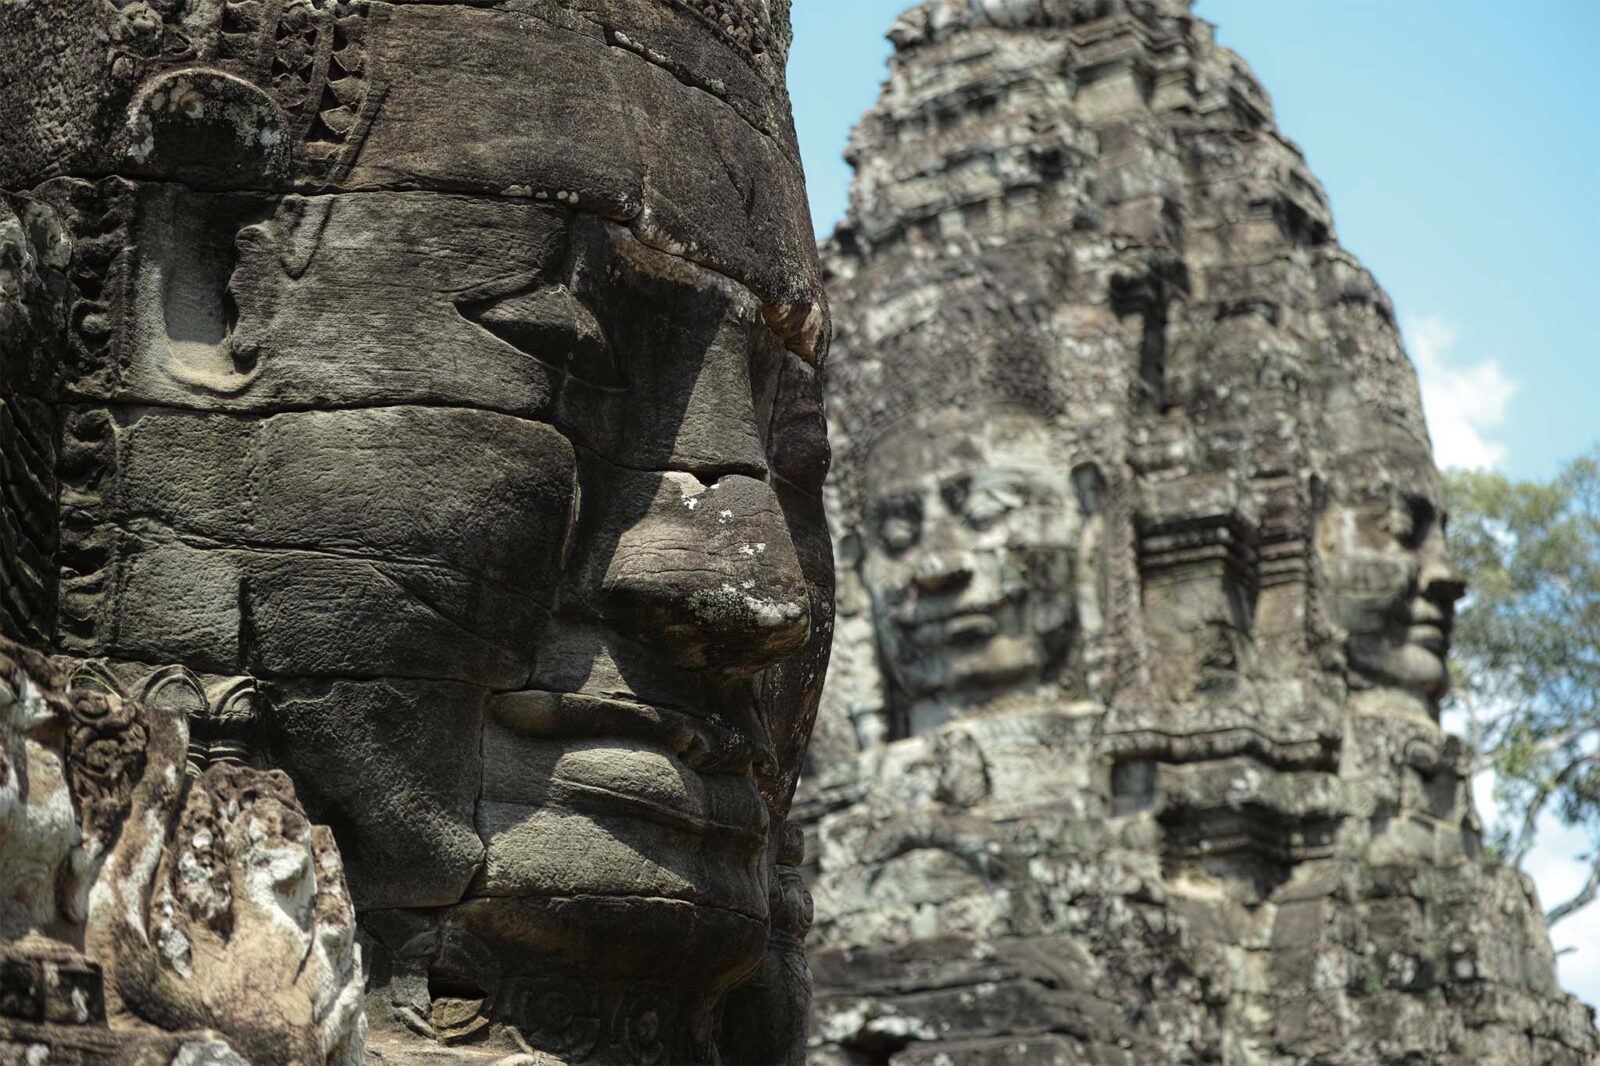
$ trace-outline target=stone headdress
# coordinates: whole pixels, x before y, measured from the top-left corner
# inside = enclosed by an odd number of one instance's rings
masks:
[[[690,258],[743,282],[762,298],[768,323],[805,358],[820,359],[827,332],[784,75],[790,36],[786,0],[651,0],[606,6],[608,22],[562,4],[546,18],[497,18],[476,5],[391,4],[373,0],[62,0],[0,7],[0,37],[18,50],[0,65],[13,78],[0,108],[0,188],[30,189],[54,177],[154,177],[201,188],[305,193],[378,188],[422,188],[539,200],[583,210],[630,227],[646,244]],[[647,161],[679,153],[669,129],[702,127],[727,149],[728,168],[650,168]],[[507,79],[463,60],[468,49],[487,55],[549,57],[538,78]],[[594,92],[593,73],[615,47],[636,53],[641,59],[609,93]],[[686,81],[728,105],[705,110],[691,94],[661,91],[661,78]],[[515,110],[524,120],[510,132],[478,101],[497,93],[500,115]],[[763,238],[752,245],[741,231],[751,225]]]

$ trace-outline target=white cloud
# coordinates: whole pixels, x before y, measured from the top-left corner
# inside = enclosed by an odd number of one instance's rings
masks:
[[[1600,1008],[1600,947],[1600,909],[1592,906],[1558,924],[1552,931],[1552,938],[1557,951],[1562,953],[1558,960],[1560,980],[1563,988],[1591,1006]]]
[[[1484,469],[1496,467],[1505,460],[1506,446],[1487,436],[1504,422],[1507,403],[1518,387],[1492,359],[1469,366],[1453,365],[1449,355],[1458,337],[1455,328],[1441,316],[1404,316],[1402,327],[1419,374],[1424,406],[1439,466]]]

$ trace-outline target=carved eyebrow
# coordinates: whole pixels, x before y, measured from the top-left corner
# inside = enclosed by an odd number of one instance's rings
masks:
[[[463,307],[469,304],[490,304],[502,298],[529,291],[538,287],[555,283],[547,270],[524,270],[474,283],[464,288],[449,290],[457,307]]]
[[[522,290],[486,299],[456,301],[457,310],[466,318],[519,347],[525,347],[520,341],[523,333],[541,334],[560,333],[594,344],[605,344],[604,334],[592,312],[575,296],[562,286],[536,284]]]

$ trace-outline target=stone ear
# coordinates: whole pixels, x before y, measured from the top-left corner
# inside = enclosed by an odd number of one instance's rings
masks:
[[[291,170],[291,135],[285,115],[263,90],[238,77],[206,68],[185,68],[164,73],[148,81],[134,97],[125,126],[124,165],[139,176],[180,181],[199,188],[232,188],[272,186],[286,178]]]

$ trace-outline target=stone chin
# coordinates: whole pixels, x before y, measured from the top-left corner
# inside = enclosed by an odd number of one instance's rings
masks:
[[[767,922],[716,904],[646,895],[580,894],[564,896],[487,897],[468,899],[442,912],[441,929],[446,940],[464,936],[483,946],[492,963],[472,966],[470,976],[504,994],[514,990],[519,981],[567,968],[587,979],[623,985],[655,979],[670,971],[678,977],[672,994],[681,1002],[715,999],[758,966],[767,946]],[[519,1022],[515,1012],[494,1012]],[[445,957],[442,970],[452,969]]]
[[[490,731],[486,784],[501,797],[481,803],[477,823],[485,845],[484,864],[464,900],[435,910],[369,914],[368,927],[384,941],[395,970],[426,990],[411,1015],[446,1044],[467,1037],[480,1026],[507,1027],[533,1046],[577,1062],[612,1063],[606,1048],[628,1039],[623,1018],[654,1014],[678,1061],[701,1061],[712,1037],[715,1004],[760,965],[768,947],[769,818],[753,773],[700,773],[666,748],[629,739],[517,739],[514,764],[500,764],[537,793],[512,801],[497,780],[495,731]],[[387,994],[401,1008],[409,995],[393,981]]]
[[[415,1000],[410,1026],[422,1021],[431,1038],[452,1045],[504,1027],[522,1042],[559,1057],[557,1061],[611,1066],[649,1061],[708,1061],[718,1002],[760,965],[768,946],[768,923],[717,906],[651,896],[618,894],[611,894],[469,899],[431,915],[409,947],[422,947],[421,971],[412,970],[426,994]],[[665,1044],[663,1058],[631,1057],[619,1052],[638,1036],[641,1023]],[[393,981],[384,993],[405,1020],[408,995],[402,983]],[[402,958],[398,969],[417,966]],[[504,1045],[504,1035],[489,1040]]]
[[[1436,702],[1447,694],[1449,685],[1448,669],[1442,654],[1423,644],[1410,641],[1397,645],[1385,641],[1382,646],[1376,647],[1370,642],[1353,637],[1350,647],[1351,670],[1376,688],[1400,689],[1425,700]]]
[[[713,980],[748,969],[759,957],[768,915],[767,852],[771,819],[757,784],[757,767],[770,767],[772,755],[745,731],[673,710],[637,703],[530,692],[501,698],[484,735],[484,792],[477,807],[476,827],[485,849],[482,866],[458,911],[475,934],[506,960],[521,953],[591,960],[602,954],[620,972],[651,973],[663,956],[701,958]],[[601,949],[620,929],[630,930],[620,950]]]

